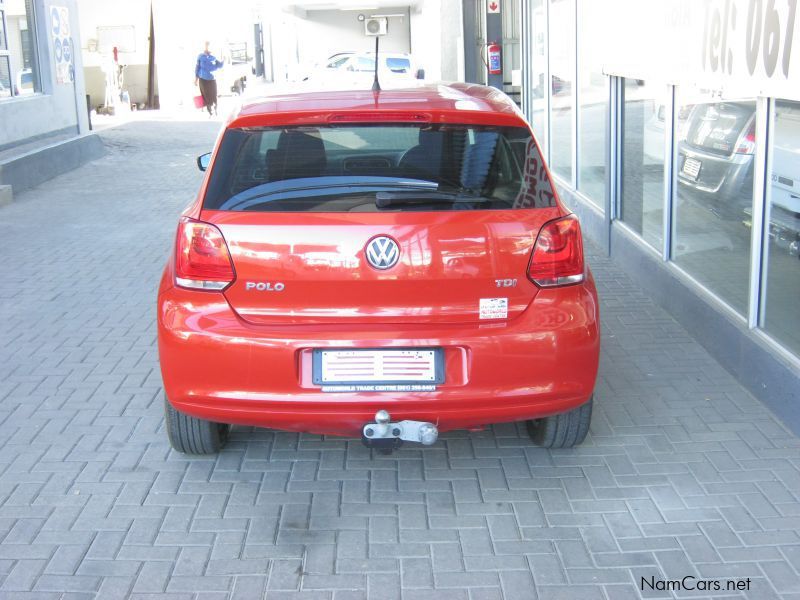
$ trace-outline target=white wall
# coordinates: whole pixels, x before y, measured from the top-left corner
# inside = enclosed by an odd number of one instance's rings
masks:
[[[269,0],[237,0],[221,6],[217,0],[153,0],[156,45],[157,85],[162,107],[189,105],[193,94],[193,66],[204,40],[209,39],[218,46],[229,41],[246,41],[252,50],[254,23],[261,21],[264,26],[265,55],[276,81],[292,80],[311,64],[322,61],[333,53],[344,50],[368,51],[374,49],[374,38],[364,35],[364,24],[357,20],[358,15],[404,15],[389,19],[389,34],[381,38],[381,50],[391,52],[410,52],[426,73],[426,80],[463,80],[463,38],[460,0],[422,0],[410,8],[406,5],[357,10],[305,10]],[[86,39],[96,39],[98,27],[129,25],[135,27],[136,51],[120,53],[120,63],[130,65],[126,71],[126,86],[134,102],[145,101],[150,0],[128,0],[124,3],[105,0],[81,0],[81,26]],[[102,102],[105,81],[99,66],[109,58],[100,52],[90,52],[85,40],[83,46],[90,92],[94,105]]]
[[[423,4],[411,9],[411,51],[418,68],[424,68],[426,80],[435,81],[442,79],[440,47],[442,43],[440,27],[441,15],[441,0],[426,0]]]
[[[212,50],[217,51],[229,42],[247,42],[249,54],[253,52],[253,26],[259,17],[259,0],[237,0],[221,6],[217,0],[153,0],[157,73],[157,90],[162,106],[172,107],[190,103],[195,93],[193,84],[195,62],[205,40],[212,41]],[[98,38],[98,27],[133,26],[135,46],[132,52],[119,52],[119,64],[126,65],[124,86],[134,102],[146,102],[149,41],[150,0],[131,0],[110,2],[106,0],[81,0],[81,28],[84,39],[82,46],[88,86],[93,104],[100,104],[104,98],[105,78],[101,66],[111,60],[110,50],[101,48],[90,50],[90,41]]]
[[[118,53],[119,64],[128,66],[125,72],[125,86],[134,102],[145,102],[147,94],[147,75],[150,4],[148,0],[131,0],[123,2],[109,2],[105,0],[81,0],[80,25],[82,37],[82,52],[86,82],[86,92],[90,95],[92,105],[96,107],[103,103],[105,95],[105,74],[102,67],[109,68],[112,60],[111,48],[97,47],[98,28],[115,27],[133,31],[133,48],[127,48],[120,29],[116,30],[118,37],[112,44],[123,50]]]
[[[457,0],[427,0],[411,10],[411,52],[419,66],[425,69],[427,81],[463,81],[463,54],[464,50],[461,2]]]
[[[56,133],[84,133],[88,131],[88,121],[85,99],[81,55],[77,52],[73,59],[75,70],[75,81],[70,83],[57,83],[53,62],[54,48],[51,32],[50,13],[52,5],[67,7],[69,11],[71,36],[76,48],[80,47],[80,37],[78,9],[76,0],[34,0],[36,19],[36,42],[43,93],[0,100],[0,148]]]
[[[257,3],[252,0],[239,0],[222,4],[217,0],[153,0],[156,44],[156,59],[161,107],[191,106],[193,96],[197,94],[194,84],[194,70],[198,54],[202,52],[204,40],[211,41],[212,51],[219,55],[221,49],[230,42],[247,42],[249,55],[253,52],[253,26],[260,18]],[[220,73],[217,78],[224,81],[224,76]]]
[[[440,57],[441,79],[447,81],[464,81],[464,51],[462,5],[461,0],[440,0]]]
[[[278,83],[296,79],[300,72],[299,33],[301,22],[305,15],[305,11],[293,11],[285,10],[273,5],[264,15],[264,31],[265,61],[269,61],[266,71],[271,74],[272,80]]]
[[[340,51],[374,51],[374,37],[364,35],[364,23],[357,20],[358,14],[364,14],[366,18],[375,15],[402,15],[402,17],[392,17],[388,19],[388,33],[380,38],[380,51],[406,53],[410,51],[409,20],[409,11],[407,6],[377,8],[373,10],[306,10],[304,18],[298,19],[298,47],[300,64],[307,63],[321,62],[329,56]]]
[[[800,99],[800,46],[796,43],[800,35],[800,18],[791,12],[789,2],[751,2],[747,0],[710,0],[706,3],[695,0],[664,0],[657,2],[643,2],[639,0],[606,0],[597,16],[596,28],[603,33],[603,44],[598,45],[598,55],[606,73],[644,79],[658,78],[678,83],[690,83],[736,95],[758,95]],[[753,14],[753,34],[757,39],[753,64],[748,66],[748,19],[751,7],[758,8]],[[776,67],[771,73],[766,70],[767,56],[773,45],[778,59]],[[786,41],[791,37],[794,41],[789,52],[789,72],[784,74],[782,60],[788,51]]]
[[[134,31],[135,46],[132,52],[123,51],[119,53],[119,64],[148,64],[148,46],[150,7],[150,2],[143,0],[131,0],[123,2],[109,2],[105,0],[80,0],[80,25],[82,37],[82,49],[84,53],[84,66],[89,67],[99,67],[109,52],[93,51],[89,52],[88,48],[98,37],[98,28],[107,27],[132,27]]]

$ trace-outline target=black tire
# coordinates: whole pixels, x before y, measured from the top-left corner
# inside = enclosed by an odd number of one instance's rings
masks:
[[[167,434],[171,445],[175,450],[187,454],[201,455],[217,453],[226,443],[230,429],[230,425],[212,422],[196,418],[177,411],[165,397],[165,414]]]
[[[546,448],[570,448],[583,442],[589,430],[592,412],[593,398],[590,398],[586,403],[568,412],[526,422],[528,433],[535,444]]]

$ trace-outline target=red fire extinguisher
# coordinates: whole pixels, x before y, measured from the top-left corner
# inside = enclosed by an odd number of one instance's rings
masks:
[[[489,74],[496,75],[502,74],[501,46],[497,42],[493,42],[488,45],[487,51],[488,57],[488,70]]]

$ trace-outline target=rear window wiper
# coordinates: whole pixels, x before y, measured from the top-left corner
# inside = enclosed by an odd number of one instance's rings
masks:
[[[385,191],[377,192],[375,203],[378,208],[385,208],[393,206],[413,204],[434,204],[443,203],[447,204],[464,203],[486,203],[491,202],[491,199],[469,193],[461,192],[452,192],[412,190],[404,190],[402,191]]]
[[[278,200],[309,196],[326,196],[341,193],[346,193],[379,191],[383,188],[414,190],[435,190],[437,183],[413,179],[398,179],[387,177],[323,176],[280,180],[264,183],[244,190],[227,199],[218,210],[245,210],[252,206]]]

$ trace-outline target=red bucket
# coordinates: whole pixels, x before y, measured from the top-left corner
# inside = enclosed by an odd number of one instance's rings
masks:
[[[195,108],[200,109],[204,108],[205,104],[202,95],[198,95],[193,98]]]

